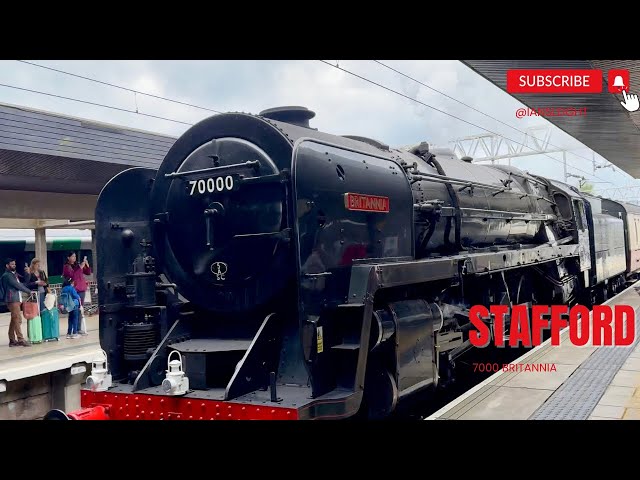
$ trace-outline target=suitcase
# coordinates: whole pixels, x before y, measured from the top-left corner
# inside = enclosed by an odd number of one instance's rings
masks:
[[[59,313],[57,307],[53,306],[55,307],[51,309],[46,309],[41,312],[42,327],[43,335],[43,340],[46,342],[59,340]]]
[[[31,318],[27,319],[28,340],[33,344],[42,343],[43,339],[42,322],[40,314],[40,307],[37,292],[31,295],[24,303],[24,312],[37,312],[37,314]]]

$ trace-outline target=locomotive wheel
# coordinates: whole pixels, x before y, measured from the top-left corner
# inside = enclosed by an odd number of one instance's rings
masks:
[[[372,369],[375,370],[368,375],[365,385],[364,414],[371,420],[382,419],[390,415],[396,407],[398,400],[398,388],[392,374],[388,370]]]

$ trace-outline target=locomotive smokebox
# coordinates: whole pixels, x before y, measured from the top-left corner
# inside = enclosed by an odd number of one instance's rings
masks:
[[[292,230],[288,199],[291,194],[289,183],[293,146],[285,134],[264,119],[244,114],[225,114],[208,118],[197,124],[173,145],[156,175],[151,194],[151,206],[154,223],[154,249],[158,266],[171,282],[179,286],[180,293],[192,302],[210,310],[221,312],[245,311],[262,306],[283,291],[295,272],[294,256],[290,243]],[[268,116],[302,125],[316,114],[302,107],[284,107],[267,111]]]

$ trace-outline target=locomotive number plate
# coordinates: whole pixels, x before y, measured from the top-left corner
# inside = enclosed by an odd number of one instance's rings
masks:
[[[235,175],[229,175],[225,176],[215,177],[205,179],[193,180],[189,181],[189,195],[191,196],[199,194],[202,195],[207,194],[229,192],[237,188],[238,180]]]
[[[388,213],[390,210],[390,203],[388,197],[351,193],[345,193],[344,198],[345,208],[349,210],[358,211],[363,211],[384,213]]]

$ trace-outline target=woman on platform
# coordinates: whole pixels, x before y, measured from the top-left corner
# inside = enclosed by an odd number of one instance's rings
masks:
[[[35,258],[31,261],[30,267],[25,267],[24,282],[29,289],[33,291],[37,291],[40,308],[40,313],[45,309],[44,304],[44,300],[45,296],[48,291],[48,280],[45,272],[40,269],[40,263],[39,259]]]
[[[80,321],[79,326],[85,323],[81,321],[84,317],[84,309],[83,309],[85,294],[88,287],[85,277],[85,275],[89,275],[93,272],[90,267],[86,255],[81,263],[78,263],[76,253],[74,252],[70,252],[67,256],[67,261],[63,268],[63,277],[74,281],[74,286],[80,298],[80,306],[79,310],[80,314]],[[77,332],[81,335],[87,335],[86,330],[80,330]]]

